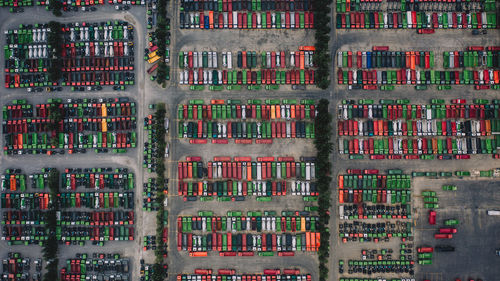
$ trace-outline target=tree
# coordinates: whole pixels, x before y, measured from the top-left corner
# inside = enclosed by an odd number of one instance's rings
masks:
[[[50,105],[50,109],[49,118],[48,118],[51,122],[48,123],[48,127],[50,131],[51,130],[55,131],[55,136],[50,139],[51,145],[56,146],[59,144],[58,131],[59,133],[59,123],[63,120],[63,116],[62,113],[59,108],[60,103],[59,102],[55,102]]]
[[[159,64],[157,74],[157,82],[158,84],[162,84],[164,82],[167,75],[167,67],[164,61],[160,61]]]
[[[315,118],[315,137],[314,143],[317,151],[316,163],[317,173],[317,186],[319,194],[318,199],[318,207],[319,219],[317,223],[317,229],[320,234],[320,246],[318,250],[319,268],[319,280],[328,280],[328,269],[326,265],[329,257],[329,242],[330,234],[327,227],[330,219],[329,210],[331,206],[331,193],[330,184],[332,179],[330,175],[331,165],[330,156],[332,152],[333,143],[331,142],[332,128],[331,124],[332,117],[328,110],[329,102],[325,99],[321,99],[317,107],[318,113]]]
[[[62,66],[62,62],[60,58],[55,58],[51,59],[51,64],[49,68],[48,69],[49,81],[57,81],[61,79],[62,77],[62,71],[61,73]]]
[[[329,88],[330,83],[329,77],[330,73],[329,61],[330,62],[328,43],[330,39],[330,16],[329,16],[331,0],[323,0],[315,2],[314,11],[315,20],[314,27],[316,32],[315,37],[316,40],[315,45],[314,61],[317,67],[315,84],[320,88],[323,89]]]
[[[157,247],[155,251],[155,263],[153,268],[152,281],[160,281],[164,280],[166,273],[164,269],[164,256],[167,250],[162,238],[165,225],[164,226],[165,217],[164,206],[163,202],[165,198],[163,190],[165,179],[164,151],[166,144],[165,139],[166,131],[164,125],[163,127],[166,111],[164,103],[159,103],[156,107],[157,109],[153,116],[155,120],[153,127],[157,148],[157,154],[155,155],[156,169],[156,184],[160,187],[156,195],[156,202],[160,207],[156,216],[156,224],[157,222],[156,231]]]
[[[53,0],[49,2],[49,6],[48,8],[54,13],[52,14],[58,17],[62,16],[62,14],[61,10],[63,7],[63,5],[61,1],[59,0]]]
[[[62,58],[61,60],[62,53],[62,49],[63,45],[62,44],[63,40],[61,26],[59,22],[52,21],[48,23],[49,31],[47,39],[48,44],[52,49],[52,53],[51,64],[48,69],[49,81],[56,82],[61,79],[62,75],[61,68],[62,70]],[[62,5],[60,1],[54,0],[56,1],[50,1],[50,4],[54,3],[58,3]],[[56,9],[52,11],[57,11]]]
[[[45,281],[53,281],[58,280],[58,272],[57,267],[58,263],[58,259],[53,259],[49,262],[47,262],[47,264],[46,268],[47,272],[44,275],[42,280]]]
[[[157,76],[156,80],[158,84],[163,84],[169,75],[169,69],[166,64],[164,56],[167,49],[167,44],[168,32],[167,30],[168,22],[166,10],[167,0],[159,0],[157,6],[158,10],[157,21],[157,27],[155,32],[157,40],[158,51],[157,52],[160,57],[162,57],[159,63],[157,71]]]
[[[164,273],[163,266],[160,264],[157,263],[153,265],[153,272],[152,277],[153,281],[160,281],[164,280]]]
[[[58,198],[59,188],[59,173],[57,169],[53,168],[49,170],[48,181],[48,185],[50,192],[50,198],[49,209],[47,213],[46,226],[46,230],[48,235],[48,239],[43,243],[42,253],[45,260],[47,260],[47,271],[44,275],[43,280],[46,281],[52,281],[58,279],[58,269],[57,271],[58,260],[57,256],[58,252],[58,243],[56,234],[57,222],[57,218],[56,214],[59,209],[59,202]]]

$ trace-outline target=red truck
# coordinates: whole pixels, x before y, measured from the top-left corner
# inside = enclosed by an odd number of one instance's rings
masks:
[[[212,274],[212,270],[210,269],[195,269],[195,274],[204,275],[208,275]]]
[[[284,272],[283,273],[287,275],[295,275],[293,274],[297,275],[300,274],[300,270],[296,269],[284,269]]]
[[[457,229],[455,228],[440,228],[439,231],[439,233],[444,234],[450,234],[457,233]]]
[[[417,30],[418,34],[431,34],[435,33],[435,30],[434,29],[426,28],[424,29],[419,29]]]
[[[432,247],[418,247],[417,249],[418,253],[432,253],[434,250],[434,248]]]
[[[389,50],[389,46],[373,46],[372,50],[375,51],[387,51]]]
[[[482,46],[471,46],[467,48],[467,51],[483,51],[484,49],[484,47]]]
[[[349,174],[354,174],[359,175],[363,172],[359,169],[348,169],[347,172]]]
[[[280,270],[278,269],[264,269],[264,274],[267,275],[276,275],[280,274]]]
[[[434,235],[435,239],[450,239],[454,236],[451,234],[447,234],[439,233]]]
[[[436,212],[432,210],[430,211],[429,212],[429,219],[428,217],[429,224],[434,225],[435,225],[436,221]]]
[[[235,270],[233,269],[219,269],[218,272],[219,275],[231,275],[235,274]]]

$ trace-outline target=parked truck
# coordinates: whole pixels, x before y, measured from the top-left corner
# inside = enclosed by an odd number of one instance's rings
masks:
[[[487,215],[494,216],[498,216],[500,215],[500,211],[498,210],[488,210],[487,213]]]

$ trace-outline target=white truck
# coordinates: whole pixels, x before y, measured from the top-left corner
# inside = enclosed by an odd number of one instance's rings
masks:
[[[487,213],[487,215],[492,216],[500,216],[500,210],[488,210]]]

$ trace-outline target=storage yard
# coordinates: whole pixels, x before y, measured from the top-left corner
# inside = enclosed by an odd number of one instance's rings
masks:
[[[4,0],[0,2],[0,41],[4,43],[2,104],[2,156],[0,160],[0,195],[2,280],[152,280],[231,280],[434,281],[497,280],[500,249],[500,196],[497,191],[500,174],[500,4],[495,0],[459,1],[342,1],[287,1],[187,1],[146,0],[142,1],[25,1]]]

